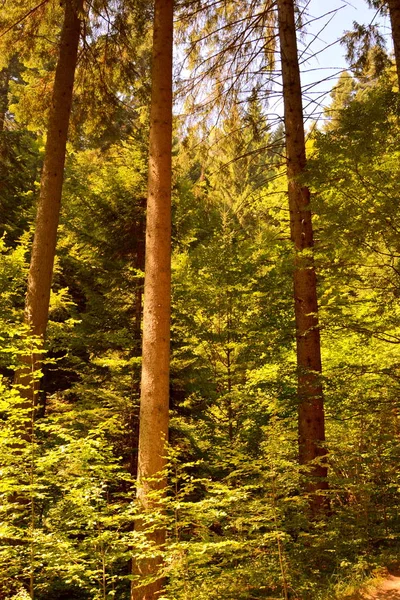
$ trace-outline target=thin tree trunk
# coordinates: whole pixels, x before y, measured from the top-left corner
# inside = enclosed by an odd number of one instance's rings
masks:
[[[387,0],[387,5],[388,3],[391,24],[392,34],[394,49],[396,65],[398,79],[400,88],[400,0]]]
[[[146,220],[145,216],[146,206],[146,198],[144,197],[140,199],[140,205],[141,213],[138,219],[136,234],[136,259],[135,268],[143,272],[145,271],[145,250]],[[142,345],[142,320],[143,310],[142,306],[144,277],[138,280],[137,285],[135,303],[135,318],[134,322],[135,334],[135,339],[140,352]]]
[[[132,410],[129,432],[130,430],[130,446],[131,454],[129,471],[133,478],[137,478],[137,470],[138,456],[137,451],[138,447],[139,427],[139,405],[136,401],[140,398],[140,382],[136,372],[131,375],[134,377]],[[136,257],[135,268],[143,272],[145,271],[145,252],[146,220],[145,216],[146,204],[146,199],[144,196],[140,201],[141,212],[139,216],[135,233],[136,241]],[[135,313],[134,320],[135,342],[135,356],[141,356],[142,342],[143,291],[144,281],[144,277],[140,277],[137,283],[135,294]]]
[[[0,75],[0,132],[3,132],[5,128],[5,123],[6,115],[8,108],[8,99],[10,76],[10,70],[7,66],[1,70]]]
[[[313,257],[313,233],[309,189],[300,182],[306,166],[306,158],[302,103],[293,0],[278,0],[278,12],[284,99],[284,114],[286,137],[287,167],[291,236],[295,252],[294,277],[294,293],[297,349],[298,395],[299,461],[301,465],[307,465],[326,454],[324,447],[325,438],[323,396],[321,377],[322,372],[315,268]],[[310,493],[310,505],[312,512],[317,513],[326,503],[325,497],[317,493],[327,488],[327,467],[319,465],[311,465],[305,489]]]
[[[48,320],[50,294],[60,210],[68,129],[71,111],[73,88],[81,26],[81,15],[83,7],[83,0],[66,0],[64,18],[60,39],[59,56],[55,76],[52,100],[49,116],[43,168],[41,179],[39,200],[37,210],[35,231],[31,257],[25,306],[25,322],[29,325],[31,333],[39,338],[39,346],[43,343]],[[22,396],[31,406],[35,404],[39,386],[31,374],[41,367],[41,354],[34,351],[30,355],[24,356],[22,360],[23,365],[16,374],[16,383],[23,385],[21,390]]]
[[[172,142],[172,56],[173,34],[173,0],[155,0],[150,131],[149,166],[146,235],[142,365],[138,461],[138,501],[143,511],[156,510],[159,506],[153,495],[156,490],[162,491],[166,487],[165,472],[166,460],[165,456],[169,422],[170,315],[171,271],[171,164]],[[155,578],[153,582],[139,587],[132,585],[131,600],[154,600],[162,594],[163,578],[156,576],[163,562],[159,556],[151,559],[133,563],[133,574]],[[166,531],[161,528],[147,535],[149,541],[161,547],[165,544]],[[139,523],[137,529],[144,529],[143,523]]]

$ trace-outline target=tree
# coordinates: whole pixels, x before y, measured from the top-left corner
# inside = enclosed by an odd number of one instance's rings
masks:
[[[296,330],[298,387],[299,463],[308,467],[309,478],[307,478],[306,489],[311,494],[310,505],[312,512],[317,512],[326,502],[324,497],[320,492],[327,488],[327,467],[320,462],[326,453],[324,448],[325,434],[323,395],[321,376],[322,371],[316,278],[313,253],[314,242],[310,202],[310,190],[301,182],[306,166],[306,155],[300,78],[297,48],[295,18],[293,0],[278,0],[279,37],[280,41],[284,99],[284,115],[286,138],[288,190],[291,236],[295,254],[293,278]]]
[[[67,138],[72,102],[73,88],[82,20],[83,0],[65,0],[64,19],[60,37],[59,54],[55,76],[48,126],[43,168],[42,172],[34,238],[28,280],[24,319],[33,334],[44,340],[47,325],[52,277],[60,210]],[[25,387],[23,393],[31,405],[35,404],[38,385],[32,379],[31,373],[40,368],[40,354],[23,357],[24,366],[18,370],[16,378],[18,383]]]
[[[62,235],[58,245],[58,268],[53,283],[52,292],[67,289],[76,307],[58,314],[58,325],[69,316],[75,316],[77,321],[68,336],[58,335],[53,323],[49,321],[47,352],[49,358],[57,357],[57,367],[45,364],[42,391],[50,395],[56,391],[68,390],[68,395],[77,402],[91,398],[95,406],[108,402],[114,416],[121,424],[118,455],[131,464],[130,471],[136,477],[141,341],[141,326],[144,255],[145,204],[147,185],[147,150],[148,140],[142,130],[137,132],[137,137],[114,144],[106,149],[91,149],[75,152],[68,161],[63,197],[63,208],[61,221]],[[82,374],[77,377],[76,370]]]
[[[399,194],[398,146],[399,142],[398,94],[395,90],[396,73],[390,68],[376,81],[366,86],[354,80],[354,97],[336,115],[335,123],[313,135],[312,151],[308,164],[308,181],[315,192],[313,205],[318,218],[316,257],[319,268],[319,290],[326,405],[330,415],[327,421],[332,488],[336,487],[338,479],[348,510],[353,509],[364,516],[354,523],[365,531],[368,522],[368,534],[374,547],[386,544],[387,532],[394,524],[394,499],[391,486],[397,476],[389,474],[391,461],[385,458],[396,453],[398,422],[399,308],[399,217],[396,200]],[[358,536],[354,534],[354,545]]]
[[[5,124],[6,114],[8,107],[8,98],[9,88],[10,72],[9,68],[4,67],[0,72],[0,132],[4,132]]]
[[[395,57],[397,73],[398,75],[399,87],[400,85],[400,4],[399,0],[387,0],[389,10],[391,25]]]
[[[349,72],[345,71],[339,77],[337,84],[334,86],[330,95],[332,100],[330,105],[325,110],[325,114],[330,121],[326,124],[326,128],[334,128],[340,118],[341,111],[347,107],[353,98],[355,89],[355,83],[354,79]]]
[[[309,199],[309,191],[297,181],[305,169],[305,147],[301,93],[294,18],[294,3],[278,3],[285,106],[287,146],[288,152],[289,197],[291,216],[292,239],[296,249],[294,277],[295,295],[296,330],[298,357],[300,456],[301,465],[316,462],[326,453],[321,446],[324,440],[324,423],[321,372],[320,344],[317,313],[316,278],[312,255],[313,237]],[[202,14],[202,35],[195,38],[200,51],[201,60],[195,69],[194,87],[207,76],[213,78],[216,83],[210,96],[214,102],[218,100],[224,105],[237,100],[242,101],[243,89],[248,93],[250,79],[255,89],[260,89],[265,93],[271,86],[272,75],[270,79],[262,78],[266,68],[273,69],[276,38],[274,27],[276,14],[271,3],[250,2],[243,17],[237,20],[236,2],[226,3],[207,19]],[[326,467],[314,463],[312,474],[317,483],[308,485],[309,491],[326,488]],[[261,39],[263,44],[261,53],[258,44]],[[289,25],[290,9],[293,22]]]
[[[152,62],[152,85],[150,117],[149,164],[146,234],[142,364],[139,428],[138,468],[138,500],[144,511],[154,508],[154,491],[161,490],[165,487],[166,443],[168,436],[169,412],[170,315],[171,297],[171,171],[172,149],[172,56],[173,34],[173,0],[156,0],[155,5]],[[164,580],[156,574],[162,560],[157,556],[134,565],[134,572],[153,577],[153,581],[138,587],[133,583],[130,600],[152,600],[160,596]],[[165,529],[159,528],[149,534],[149,539],[157,546],[162,547],[165,542]],[[142,522],[138,527],[144,527]]]
[[[376,8],[384,13],[388,10],[390,18],[391,27],[393,43],[397,73],[399,84],[400,86],[400,4],[399,0],[368,0],[368,4],[372,7]]]

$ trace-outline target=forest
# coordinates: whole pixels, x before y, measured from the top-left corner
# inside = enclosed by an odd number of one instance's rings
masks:
[[[0,600],[344,600],[399,566],[400,506],[400,0],[357,0],[371,9],[371,23],[355,22],[338,36],[337,43],[348,63],[314,85],[316,113],[309,112],[310,84],[301,83],[300,71],[313,54],[312,41],[323,36],[323,16],[330,19],[330,3],[295,0],[3,0],[0,11]]]

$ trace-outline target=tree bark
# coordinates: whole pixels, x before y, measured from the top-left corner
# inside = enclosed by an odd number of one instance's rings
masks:
[[[320,492],[327,488],[327,467],[312,463],[326,454],[324,447],[325,436],[324,405],[321,377],[322,373],[316,280],[313,252],[314,243],[309,189],[300,182],[306,167],[306,156],[301,88],[296,35],[294,7],[294,0],[278,0],[278,13],[284,100],[284,116],[286,135],[287,172],[291,235],[295,254],[293,275],[296,331],[298,386],[298,409],[299,461],[300,465],[310,465],[305,488],[310,495],[310,505],[312,512],[316,513],[326,504],[326,500]]]
[[[389,10],[391,25],[396,65],[398,79],[400,88],[400,0],[387,0]]]
[[[28,280],[24,319],[30,329],[30,333],[38,337],[40,346],[44,340],[48,319],[50,294],[61,202],[67,138],[72,102],[73,88],[81,26],[81,15],[83,8],[83,0],[65,0],[64,20],[61,32],[58,63],[56,69],[47,133],[43,168],[41,177],[39,198]],[[34,406],[39,387],[38,381],[31,374],[41,367],[41,354],[34,350],[22,358],[22,365],[16,374],[16,383],[22,385],[21,391],[23,398]]]
[[[138,502],[143,512],[159,509],[153,493],[166,487],[165,472],[165,443],[168,437],[169,415],[169,390],[171,283],[171,165],[172,143],[172,58],[173,36],[173,0],[155,0],[152,64],[152,81],[150,125],[148,195],[147,206],[143,329],[142,364],[139,433],[138,466]],[[155,578],[152,583],[136,587],[134,581],[131,590],[131,600],[154,600],[162,594],[163,578],[156,576],[162,563],[161,557],[134,562],[133,574]],[[161,548],[165,542],[166,531],[162,528],[147,534],[148,540]],[[143,523],[139,523],[136,528],[145,530]]]

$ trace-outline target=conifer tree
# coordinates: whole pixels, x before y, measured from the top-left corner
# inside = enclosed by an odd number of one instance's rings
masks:
[[[330,105],[325,110],[325,114],[329,120],[325,127],[326,129],[335,127],[340,119],[341,112],[349,105],[355,92],[355,81],[349,72],[345,71],[340,76],[337,83],[333,88],[330,95],[332,100]]]
[[[286,135],[287,169],[291,236],[295,253],[294,270],[293,274],[297,353],[298,391],[299,463],[309,467],[306,489],[311,494],[310,505],[312,512],[316,513],[324,504],[325,498],[317,493],[326,488],[327,468],[317,461],[326,454],[324,449],[325,433],[323,394],[321,379],[322,370],[316,280],[313,252],[314,241],[310,203],[310,191],[301,181],[306,165],[306,157],[301,90],[296,34],[294,6],[293,0],[278,0],[279,35],[281,52],[284,102],[284,116]]]
[[[390,18],[391,30],[395,57],[396,67],[399,83],[400,81],[400,0],[368,0],[368,4],[372,7],[376,8],[384,12],[388,10]]]
[[[143,511],[154,509],[158,505],[154,498],[154,492],[165,488],[166,444],[168,435],[169,409],[170,318],[171,294],[171,162],[172,140],[172,55],[173,33],[173,0],[156,0],[155,4],[152,61],[152,85],[150,117],[149,165],[146,232],[142,368],[139,428],[138,469],[138,501]],[[154,600],[162,594],[163,579],[157,575],[161,560],[156,551],[154,558],[148,558],[134,565],[134,573],[154,580],[137,588],[137,582],[133,582],[130,600]],[[157,546],[163,547],[165,540],[165,529],[159,528],[148,534],[148,539]],[[144,527],[143,523],[138,523],[138,529]]]
[[[0,75],[0,132],[4,131],[6,114],[8,106],[8,99],[9,85],[10,73],[9,68],[6,67],[1,70]]]
[[[393,42],[395,57],[397,71],[399,83],[400,83],[400,4],[399,0],[387,0],[389,10],[391,25]]]
[[[29,326],[32,333],[43,340],[47,326],[52,276],[60,211],[67,137],[71,110],[74,79],[78,53],[78,49],[82,20],[83,0],[65,0],[64,17],[60,38],[59,55],[56,70],[47,131],[47,136],[37,212],[34,238],[31,257],[25,306],[25,321]],[[24,385],[23,394],[30,403],[34,403],[38,385],[32,381],[31,373],[40,367],[40,354],[23,357],[24,366],[19,369],[16,377],[17,383]]]

